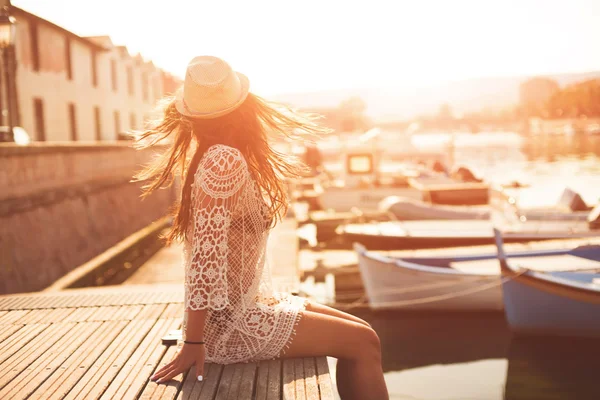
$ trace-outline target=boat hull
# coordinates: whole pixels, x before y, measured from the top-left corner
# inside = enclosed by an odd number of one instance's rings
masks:
[[[341,247],[350,249],[353,243],[361,243],[371,250],[409,250],[472,246],[487,245],[493,245],[494,241],[493,236],[472,236],[454,237],[446,236],[442,237],[436,236],[427,237],[423,236],[396,236],[374,235],[351,233],[342,233]],[[521,234],[505,238],[505,242],[510,243],[526,243],[528,242],[569,238],[567,234],[560,236],[556,235],[550,236],[546,236],[538,234]]]
[[[526,335],[557,335],[591,337],[600,337],[600,303],[590,303],[563,296],[555,292],[538,288],[522,282],[518,279],[508,280],[503,284],[506,317],[514,333]]]
[[[371,309],[423,310],[434,311],[499,311],[503,309],[502,293],[500,277],[495,275],[478,275],[454,273],[450,271],[446,273],[437,273],[400,267],[395,263],[387,262],[367,256],[359,251],[359,268]]]
[[[431,220],[429,221],[412,221],[400,222],[396,221],[376,223],[354,224],[347,224],[338,229],[340,245],[345,248],[352,248],[352,244],[356,242],[360,243],[371,250],[402,250],[487,245],[494,245],[492,222],[484,220]],[[505,234],[504,242],[522,243],[535,241],[569,239],[580,237],[594,237],[600,234],[598,230],[590,230],[584,222],[576,224],[569,221],[550,221],[539,223],[526,223]]]
[[[418,200],[422,199],[422,193],[417,189],[410,187],[404,188],[379,188],[359,189],[329,188],[323,191],[319,197],[319,201],[323,209],[330,209],[341,212],[351,211],[356,208],[362,211],[377,211],[379,207],[379,203],[387,197],[392,196],[398,196]]]

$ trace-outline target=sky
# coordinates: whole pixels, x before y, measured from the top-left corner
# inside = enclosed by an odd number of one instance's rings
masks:
[[[600,70],[600,0],[380,0],[357,1],[316,0],[278,1],[244,0],[238,1],[216,0],[102,0],[13,0],[13,4],[81,35],[109,35],[115,44],[127,46],[131,53],[140,53],[160,67],[182,77],[188,62],[196,55],[213,55],[223,58],[234,68],[250,77],[251,90],[262,95],[311,92],[331,89],[425,86],[470,78],[533,75]]]

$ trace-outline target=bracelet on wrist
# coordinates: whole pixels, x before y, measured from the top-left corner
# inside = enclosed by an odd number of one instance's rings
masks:
[[[192,341],[184,340],[183,342],[187,344],[202,344],[202,345],[206,343],[203,341]]]

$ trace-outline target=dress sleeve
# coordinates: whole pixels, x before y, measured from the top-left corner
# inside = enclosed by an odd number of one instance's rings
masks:
[[[228,239],[233,213],[238,204],[249,175],[245,159],[237,149],[221,145],[211,147],[203,157],[195,176],[192,192],[193,233],[191,239],[191,261],[185,275],[185,310],[213,309],[217,310],[224,309],[229,304],[227,279],[228,259]]]

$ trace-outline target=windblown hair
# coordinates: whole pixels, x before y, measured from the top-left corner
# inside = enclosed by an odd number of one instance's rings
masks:
[[[316,123],[317,115],[299,112],[281,104],[267,101],[256,95],[249,93],[243,103],[235,110],[223,116],[211,119],[196,119],[187,117],[179,113],[175,106],[175,98],[168,98],[163,102],[164,117],[140,135],[136,144],[136,148],[146,148],[166,141],[170,144],[167,150],[133,177],[137,181],[145,181],[143,197],[147,196],[160,187],[168,187],[173,183],[175,176],[179,175],[182,183],[180,199],[174,205],[172,210],[173,222],[171,230],[164,236],[168,245],[174,240],[185,240],[191,217],[191,185],[196,170],[202,157],[208,148],[216,144],[222,144],[236,148],[244,155],[252,175],[262,190],[272,218],[273,224],[284,215],[288,208],[287,191],[285,184],[285,179],[301,177],[307,171],[306,166],[293,156],[279,152],[271,146],[270,137],[282,139],[286,141],[295,140],[309,141],[331,130]]]

